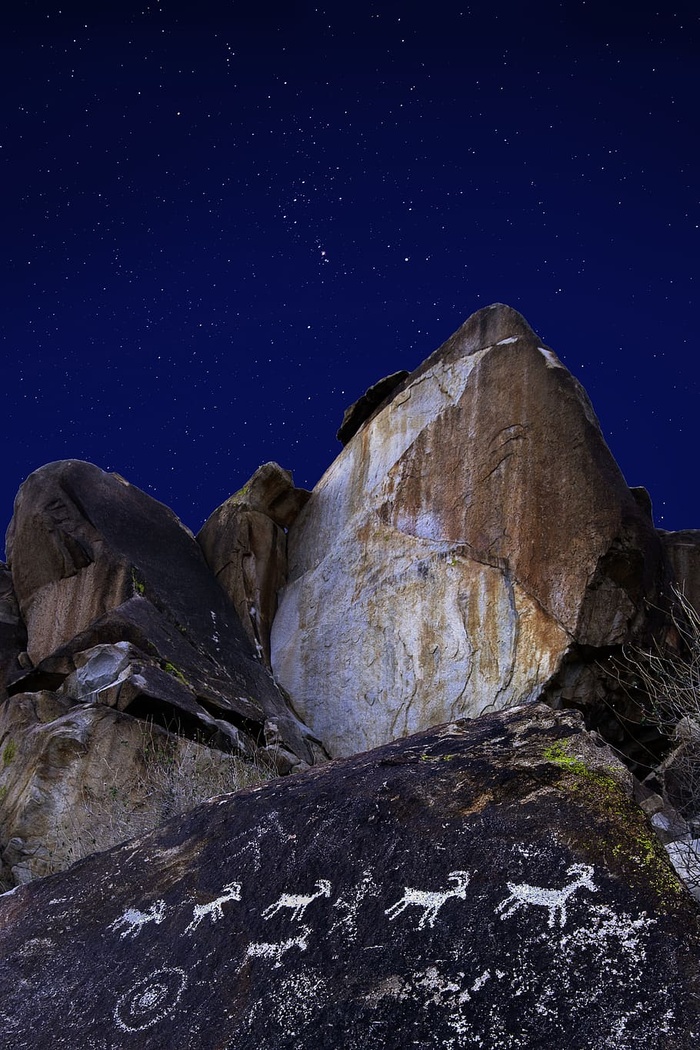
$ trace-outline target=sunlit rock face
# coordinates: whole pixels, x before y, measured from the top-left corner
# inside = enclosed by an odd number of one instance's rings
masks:
[[[631,493],[604,440],[586,392],[515,310],[498,304],[475,313],[441,348],[403,381],[361,427],[319,483],[288,536],[289,577],[272,630],[272,665],[277,680],[290,695],[297,711],[333,755],[349,755],[442,721],[535,699],[573,645],[591,648],[621,644],[641,625],[645,597],[654,592],[661,550],[650,518]]]
[[[700,1039],[697,905],[681,886],[631,794],[631,775],[583,726],[579,715],[531,705],[512,711],[442,726],[366,754],[206,803],[145,837],[88,858],[68,871],[0,896],[0,1029],[12,1050],[310,1050],[575,1050],[689,1050]]]

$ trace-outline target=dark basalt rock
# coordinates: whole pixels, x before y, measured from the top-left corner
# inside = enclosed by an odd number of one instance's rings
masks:
[[[700,941],[697,906],[679,882],[630,793],[631,778],[611,753],[581,728],[580,717],[538,705],[443,726],[359,756],[208,803],[140,840],[89,858],[63,873],[0,896],[0,1029],[12,1050],[166,1050],[293,1050],[402,1050],[410,1046],[430,1050],[584,1050],[688,1050],[700,1038]]]
[[[360,428],[373,414],[376,410],[399,386],[406,379],[410,373],[404,369],[383,378],[366,390],[363,396],[345,410],[342,422],[336,436],[339,441],[345,446]]]

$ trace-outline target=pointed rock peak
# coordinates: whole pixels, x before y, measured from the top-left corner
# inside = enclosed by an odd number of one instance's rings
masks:
[[[246,510],[256,511],[269,517],[277,524],[284,528],[289,527],[311,495],[309,491],[294,487],[293,474],[272,460],[260,466],[245,485],[230,497],[211,517],[220,516],[221,511],[228,505]]]
[[[539,338],[523,316],[519,312],[507,305],[500,303],[495,303],[472,314],[450,338],[427,359],[416,372],[421,372],[438,358],[457,359],[500,344],[514,343],[522,339],[530,343],[539,343]]]

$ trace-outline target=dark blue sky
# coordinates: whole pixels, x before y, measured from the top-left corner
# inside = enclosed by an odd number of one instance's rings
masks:
[[[44,462],[67,457],[85,458],[122,475],[170,505],[193,530],[268,458],[293,470],[297,484],[312,487],[340,449],[334,437],[345,407],[383,374],[417,365],[479,307],[501,300],[519,309],[588,389],[612,450],[630,483],[648,486],[660,528],[700,527],[695,450],[700,369],[695,348],[699,219],[697,165],[700,35],[697,3],[617,5],[608,3],[294,3],[72,2],[7,4],[0,19],[4,125],[0,153],[4,246],[2,423],[5,449],[0,496],[4,528],[21,479]]]

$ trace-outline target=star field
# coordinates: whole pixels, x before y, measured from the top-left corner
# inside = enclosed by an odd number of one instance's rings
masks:
[[[79,457],[120,473],[167,504],[195,531],[212,510],[269,458],[292,470],[297,484],[311,488],[341,448],[334,437],[345,407],[383,374],[417,366],[477,308],[499,300],[518,308],[587,389],[628,483],[649,488],[659,528],[700,527],[692,452],[699,380],[694,317],[700,217],[696,168],[700,33],[696,3],[638,4],[632,19],[618,5],[587,3],[294,3],[56,3],[34,0],[4,15],[0,41],[5,124],[0,144],[5,248],[2,411],[5,457],[0,493],[7,523],[17,486],[33,469],[50,460]]]

